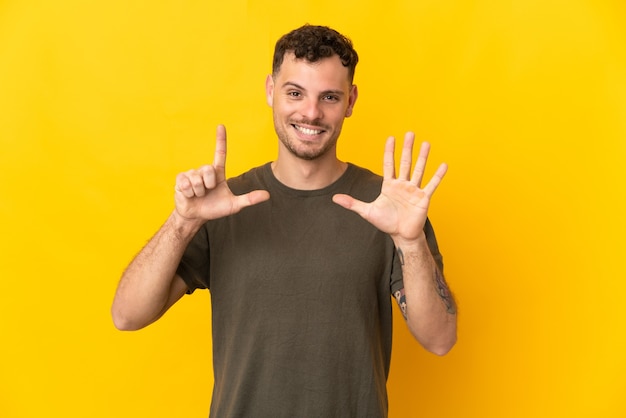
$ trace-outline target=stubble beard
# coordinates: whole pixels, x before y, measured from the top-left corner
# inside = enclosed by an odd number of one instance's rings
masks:
[[[340,131],[336,132],[328,141],[323,144],[321,148],[310,148],[305,146],[298,148],[297,145],[298,139],[292,139],[286,129],[275,120],[274,121],[276,133],[280,141],[291,154],[303,160],[312,161],[318,159],[326,154],[336,145]],[[311,126],[316,126],[328,133],[327,128],[317,124],[306,123]]]

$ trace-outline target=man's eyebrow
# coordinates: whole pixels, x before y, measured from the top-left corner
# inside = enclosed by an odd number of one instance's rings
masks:
[[[294,87],[301,90],[305,90],[304,87],[301,86],[294,82],[288,81],[287,81],[281,86],[282,88],[289,87]]]
[[[341,90],[326,90],[321,93],[322,96],[330,94],[334,95],[341,96],[345,95],[345,92]]]
[[[334,90],[330,89],[330,90],[321,91],[320,96],[322,96],[330,94],[334,95],[343,96],[346,94],[343,90]],[[300,90],[306,90],[304,87],[294,82],[290,81],[286,81],[281,87],[283,88],[294,87]]]

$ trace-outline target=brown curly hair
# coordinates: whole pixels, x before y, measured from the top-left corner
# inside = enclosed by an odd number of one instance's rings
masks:
[[[297,59],[304,59],[309,62],[315,62],[321,59],[330,57],[334,55],[338,55],[343,65],[348,68],[350,81],[354,80],[355,69],[358,62],[358,55],[354,48],[350,39],[335,30],[325,26],[317,26],[307,24],[282,36],[276,43],[274,52],[272,72],[276,75],[280,70],[285,54],[292,51]]]

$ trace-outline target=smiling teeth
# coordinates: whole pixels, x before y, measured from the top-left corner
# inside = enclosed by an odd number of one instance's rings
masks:
[[[307,135],[316,135],[321,133],[322,131],[323,130],[318,130],[310,129],[302,127],[296,125],[295,127],[301,132]]]

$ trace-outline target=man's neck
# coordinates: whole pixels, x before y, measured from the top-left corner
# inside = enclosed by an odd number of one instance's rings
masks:
[[[347,168],[347,163],[338,160],[334,154],[330,153],[313,160],[305,160],[291,155],[279,154],[278,158],[271,165],[274,176],[282,183],[291,188],[299,190],[317,190],[328,186],[333,183],[341,177]]]

